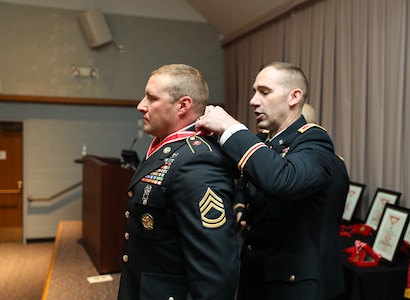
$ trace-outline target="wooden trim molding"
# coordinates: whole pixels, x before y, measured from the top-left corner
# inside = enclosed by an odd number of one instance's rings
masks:
[[[0,94],[0,102],[13,102],[36,103],[56,104],[77,105],[87,105],[108,106],[135,107],[139,100],[132,100],[110,99],[106,99],[84,98],[59,97],[39,96],[17,95],[8,95]]]
[[[0,102],[12,102],[35,103],[51,104],[80,105],[87,105],[108,106],[131,107],[135,107],[139,103],[140,99],[133,100],[109,99],[82,98],[59,97],[39,96],[17,95],[10,95],[0,94]],[[211,105],[217,105],[225,108],[225,103],[208,103]]]

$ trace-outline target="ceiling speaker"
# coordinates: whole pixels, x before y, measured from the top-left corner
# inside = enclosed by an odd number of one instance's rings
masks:
[[[103,45],[113,41],[113,38],[107,24],[103,14],[99,11],[83,11],[77,18],[82,31],[88,44],[90,48],[95,48]]]

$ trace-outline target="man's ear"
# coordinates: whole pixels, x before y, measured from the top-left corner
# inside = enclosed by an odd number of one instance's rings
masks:
[[[291,91],[289,95],[290,95],[289,107],[290,106],[294,106],[298,104],[301,101],[303,93],[301,89],[295,89]]]
[[[188,96],[182,96],[178,101],[178,105],[179,105],[178,109],[178,113],[184,114],[190,111],[192,106],[192,99]]]

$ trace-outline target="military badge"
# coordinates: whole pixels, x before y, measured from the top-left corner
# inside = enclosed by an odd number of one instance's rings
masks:
[[[163,149],[163,153],[166,154],[170,153],[171,151],[171,147],[166,147]]]
[[[162,185],[164,178],[174,161],[176,156],[178,155],[178,153],[174,153],[171,158],[166,158],[164,159],[164,163],[161,167],[146,175],[141,179],[142,182],[146,182],[158,185]]]
[[[287,147],[283,149],[282,150],[280,155],[283,157],[287,154],[290,149],[290,147]]]
[[[195,153],[195,149],[193,148],[200,146],[200,145],[204,145],[210,152],[212,152],[212,148],[211,145],[206,142],[202,137],[198,136],[192,136],[186,139],[187,144],[192,152],[193,153]]]
[[[200,213],[201,213],[202,225],[207,228],[217,228],[221,226],[226,223],[226,218],[224,206],[222,199],[215,194],[209,187],[202,199],[199,203]]]
[[[149,231],[154,229],[154,219],[151,214],[145,213],[141,216],[141,221],[143,228]]]
[[[150,193],[151,193],[152,187],[151,185],[147,184],[144,189],[144,192],[142,196],[142,201],[143,205],[147,205]]]

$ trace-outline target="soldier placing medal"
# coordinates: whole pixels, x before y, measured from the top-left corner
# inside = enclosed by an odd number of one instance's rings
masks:
[[[326,204],[332,181],[333,166],[335,157],[332,140],[322,127],[312,124],[306,127],[306,121],[302,115],[302,107],[307,98],[308,86],[307,79],[300,68],[291,64],[279,62],[274,62],[262,67],[253,84],[254,94],[250,101],[260,133],[256,136],[244,125],[236,120],[220,107],[208,106],[205,113],[196,123],[196,129],[203,132],[210,132],[221,137],[219,141],[223,152],[233,161],[242,175],[242,186],[244,202],[236,205],[239,219],[240,214],[245,213],[246,220],[241,220],[241,224],[245,225],[238,294],[238,300],[292,300],[296,299],[313,300],[324,300],[322,268],[319,250],[320,236]]]
[[[234,214],[232,205],[234,190],[232,167],[227,164],[228,160],[221,152],[215,138],[195,132],[195,122],[204,112],[209,97],[207,84],[199,71],[189,66],[180,64],[162,66],[152,73],[146,85],[145,96],[137,106],[137,110],[142,114],[144,122],[144,131],[154,137],[145,158],[137,168],[129,186],[125,217],[125,242],[118,299],[125,300],[168,299],[181,300],[201,299],[216,300],[233,300],[237,284],[238,270],[238,253]]]

